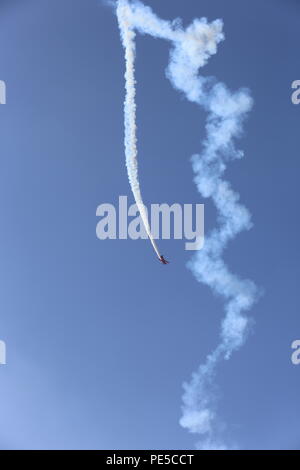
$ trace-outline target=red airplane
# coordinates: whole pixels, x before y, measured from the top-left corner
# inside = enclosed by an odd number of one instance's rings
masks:
[[[167,265],[165,264],[169,264],[170,263],[166,260],[165,259],[162,254],[159,258],[159,260],[161,263]]]

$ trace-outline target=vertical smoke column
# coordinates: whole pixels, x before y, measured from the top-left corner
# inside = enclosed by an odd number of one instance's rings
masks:
[[[203,198],[210,198],[216,207],[218,226],[206,237],[203,249],[197,252],[189,263],[189,267],[198,281],[210,287],[212,291],[223,299],[225,314],[221,324],[219,343],[213,351],[192,375],[191,380],[184,385],[181,425],[190,432],[202,436],[197,446],[202,449],[223,449],[228,448],[223,439],[224,426],[217,413],[217,399],[215,378],[218,367],[245,343],[251,322],[245,313],[252,307],[258,296],[257,288],[253,282],[232,273],[223,260],[223,253],[228,244],[239,232],[252,228],[250,212],[239,201],[239,194],[233,190],[229,182],[224,179],[224,174],[229,161],[243,157],[243,153],[235,148],[235,141],[242,133],[244,120],[252,107],[252,98],[245,88],[232,93],[225,85],[214,78],[207,79],[199,75],[200,68],[204,66],[211,55],[216,54],[218,43],[224,40],[222,19],[208,23],[206,18],[196,19],[184,29],[179,19],[173,22],[162,20],[156,16],[150,8],[138,1],[118,0],[118,17],[125,49],[127,52],[127,86],[128,94],[125,106],[127,134],[128,157],[127,161],[128,171],[134,194],[140,196],[137,178],[136,158],[134,86],[134,31],[171,41],[170,60],[167,69],[167,76],[173,87],[181,93],[190,101],[204,108],[208,115],[206,126],[207,135],[201,154],[193,156],[192,161],[197,189]]]
[[[158,257],[161,257],[160,253],[151,232],[145,207],[143,203],[138,177],[137,147],[136,126],[136,107],[135,98],[136,94],[135,83],[135,70],[134,66],[135,60],[135,33],[131,23],[131,10],[126,1],[118,1],[117,12],[118,21],[125,53],[126,71],[125,70],[126,94],[124,105],[125,135],[125,145],[126,163],[129,180],[136,204],[140,213],[146,232]]]

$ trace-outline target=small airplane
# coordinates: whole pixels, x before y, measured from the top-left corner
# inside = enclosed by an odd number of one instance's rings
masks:
[[[159,260],[161,263],[167,265],[165,264],[169,264],[169,261],[166,260],[162,254],[159,258]]]

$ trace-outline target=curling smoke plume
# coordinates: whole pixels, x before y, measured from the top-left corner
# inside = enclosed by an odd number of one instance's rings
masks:
[[[225,315],[221,327],[219,344],[192,376],[190,382],[184,384],[182,415],[180,419],[181,426],[201,436],[197,447],[203,449],[226,449],[222,436],[224,428],[216,412],[215,373],[218,365],[221,361],[230,357],[232,353],[243,345],[251,322],[244,313],[250,309],[257,298],[257,288],[252,281],[240,279],[237,275],[232,274],[224,262],[222,256],[228,242],[243,230],[251,228],[251,218],[248,211],[239,201],[239,196],[223,178],[227,163],[231,160],[243,157],[243,153],[235,148],[234,140],[241,135],[243,121],[252,106],[252,100],[247,89],[242,89],[233,93],[222,83],[199,76],[199,69],[206,64],[209,57],[217,52],[217,44],[224,39],[222,19],[209,23],[205,18],[195,19],[185,30],[178,19],[172,22],[162,20],[156,16],[150,8],[137,1],[119,0],[117,4],[117,14],[126,57],[126,85],[127,95],[125,105],[126,156],[129,178],[138,205],[142,203],[138,181],[136,160],[134,63],[135,47],[135,31],[170,41],[171,45],[170,58],[166,73],[174,88],[183,93],[188,100],[204,107],[208,114],[206,127],[207,135],[201,154],[192,156],[192,163],[195,176],[194,180],[202,197],[212,199],[218,214],[218,228],[214,229],[205,240],[204,248],[196,253],[188,265],[198,281],[207,285],[218,295],[224,298]]]

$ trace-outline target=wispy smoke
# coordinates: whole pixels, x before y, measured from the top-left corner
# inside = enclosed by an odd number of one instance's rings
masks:
[[[242,89],[233,93],[222,83],[199,76],[199,69],[205,65],[210,56],[216,53],[218,43],[224,39],[222,20],[216,20],[210,23],[204,18],[196,19],[184,30],[179,19],[172,22],[162,20],[155,15],[150,8],[137,1],[119,0],[117,10],[118,18],[126,54],[126,82],[127,96],[125,104],[126,123],[126,152],[128,172],[135,196],[141,200],[137,178],[136,159],[134,84],[134,31],[171,41],[170,59],[166,73],[174,88],[183,93],[187,99],[204,107],[208,114],[206,127],[207,135],[201,154],[192,156],[192,163],[195,176],[194,180],[201,195],[205,198],[211,198],[217,209],[219,226],[211,232],[205,241],[204,248],[196,253],[188,265],[199,282],[206,284],[217,294],[224,298],[225,316],[221,324],[220,343],[193,375],[190,382],[184,384],[182,414],[180,424],[191,432],[202,435],[198,447],[204,449],[224,449],[229,448],[223,442],[222,436],[224,428],[216,413],[217,401],[215,382],[216,366],[224,359],[228,359],[233,351],[241,347],[245,340],[251,323],[245,312],[251,308],[258,295],[257,289],[252,281],[244,280],[231,273],[221,257],[228,242],[243,230],[251,228],[250,214],[246,208],[239,203],[239,196],[223,178],[227,163],[231,160],[243,157],[243,153],[235,148],[234,140],[241,135],[243,121],[252,106],[252,100],[247,89]]]
[[[125,78],[126,96],[124,104],[125,134],[125,145],[126,163],[129,180],[136,203],[146,231],[154,249],[158,257],[161,257],[156,243],[150,229],[147,213],[142,198],[138,176],[137,149],[136,124],[136,107],[135,98],[136,94],[135,83],[135,70],[134,66],[135,60],[135,34],[131,19],[132,17],[129,5],[126,1],[119,1],[117,7],[117,16],[123,44],[125,51],[125,57],[126,65]]]

